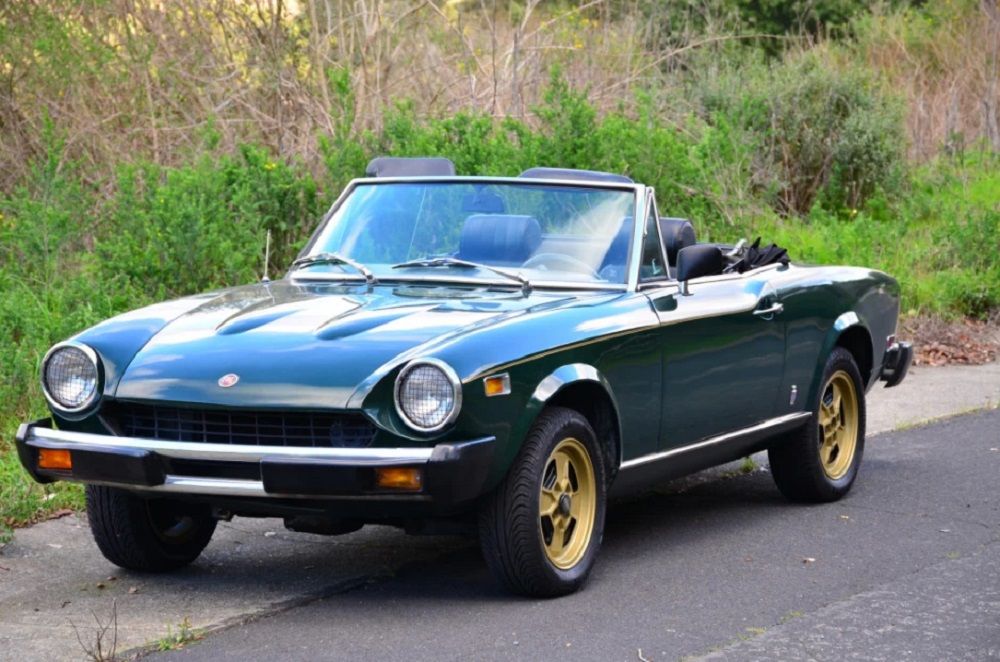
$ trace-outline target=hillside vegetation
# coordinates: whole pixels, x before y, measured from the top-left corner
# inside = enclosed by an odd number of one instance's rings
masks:
[[[0,524],[19,525],[54,509],[79,504],[77,489],[31,487],[17,465],[10,442],[18,422],[44,412],[37,379],[38,362],[48,346],[108,316],[155,300],[254,280],[261,275],[265,234],[272,232],[271,274],[283,271],[341,187],[374,155],[446,155],[466,174],[512,175],[534,164],[620,171],[655,187],[663,213],[690,217],[706,240],[761,236],[787,246],[794,260],[869,265],[901,279],[905,312],[986,318],[1000,306],[1000,15],[995,0],[951,0],[929,3],[855,1],[755,2],[745,0],[594,0],[579,3],[535,0],[170,0],[16,0],[0,5],[0,396]]]

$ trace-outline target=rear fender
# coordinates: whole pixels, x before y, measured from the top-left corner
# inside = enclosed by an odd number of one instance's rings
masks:
[[[824,338],[816,368],[808,393],[808,397],[806,401],[806,407],[811,409],[818,398],[827,358],[838,344],[839,340],[848,329],[859,328],[863,330],[868,338],[870,344],[872,340],[872,335],[868,326],[856,312],[852,310],[843,313],[837,317],[832,326]],[[861,374],[867,385],[871,381],[871,375]],[[872,356],[875,357],[874,347],[872,347]]]

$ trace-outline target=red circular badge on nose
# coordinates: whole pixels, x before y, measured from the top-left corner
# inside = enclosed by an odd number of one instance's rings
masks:
[[[233,373],[229,373],[219,378],[218,385],[223,388],[228,388],[234,386],[239,380],[239,376]]]

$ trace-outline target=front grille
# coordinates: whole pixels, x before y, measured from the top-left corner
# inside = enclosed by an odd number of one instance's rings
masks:
[[[308,447],[342,447],[357,448],[370,446],[377,428],[361,414],[197,409],[128,403],[115,403],[105,408],[102,414],[121,436],[163,440],[227,444]]]

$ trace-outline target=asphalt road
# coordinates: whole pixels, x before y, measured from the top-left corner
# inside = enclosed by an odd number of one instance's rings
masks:
[[[485,659],[651,660],[707,657],[711,659],[1000,660],[1000,411],[994,410],[870,438],[860,478],[851,494],[839,503],[816,506],[793,505],[781,499],[766,470],[714,480],[668,485],[645,497],[613,506],[599,562],[586,588],[576,595],[547,602],[509,597],[493,585],[473,543],[453,542],[398,568],[394,575],[346,587],[343,591],[245,624],[230,627],[177,651],[152,655],[156,660]],[[327,562],[338,563],[335,550]]]

